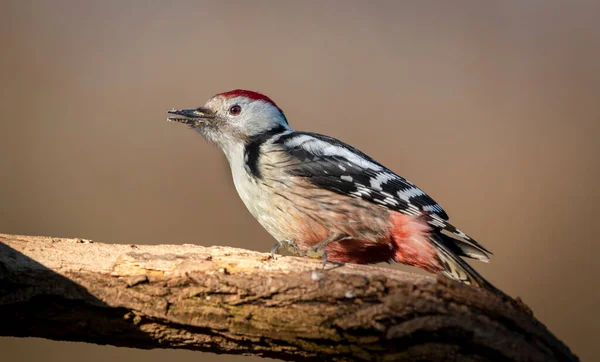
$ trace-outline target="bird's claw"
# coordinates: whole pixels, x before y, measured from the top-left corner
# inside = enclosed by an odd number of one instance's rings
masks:
[[[277,241],[271,248],[270,252],[272,260],[273,259],[275,259],[275,253],[276,253],[281,249],[287,250],[289,252],[293,255],[299,256],[303,256],[304,255],[295,242],[288,240],[280,240],[282,241]]]
[[[322,261],[322,271],[326,270],[325,269],[325,267],[327,263],[327,254],[326,250],[323,250]]]
[[[271,259],[275,260],[275,254],[279,252],[282,248],[291,254],[295,256],[307,257],[312,258],[322,258],[322,270],[324,270],[326,265],[328,261],[327,256],[327,251],[323,248],[316,248],[312,247],[306,250],[301,250],[295,242],[288,240],[277,241],[270,249],[270,255]]]

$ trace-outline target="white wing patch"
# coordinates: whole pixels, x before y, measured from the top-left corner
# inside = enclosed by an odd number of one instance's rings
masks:
[[[300,135],[285,141],[285,145],[290,148],[301,146],[307,151],[313,153],[318,156],[331,156],[342,157],[354,164],[367,169],[378,171],[382,170],[382,167],[366,159],[365,159],[345,148],[319,140],[309,135]]]
[[[378,176],[371,178],[370,183],[371,188],[378,191],[382,191],[382,189],[381,185],[391,180],[396,179],[397,179],[397,176],[391,173],[390,173],[383,172],[376,175]]]
[[[425,194],[421,189],[415,187],[405,190],[399,190],[397,193],[399,198],[404,200],[410,203],[410,199],[414,197],[423,195]]]
[[[291,148],[299,146],[304,143],[310,141],[315,140],[314,137],[307,135],[297,135],[285,141],[286,146]]]

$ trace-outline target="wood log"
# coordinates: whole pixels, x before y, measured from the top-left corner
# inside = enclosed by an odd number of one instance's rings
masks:
[[[380,267],[348,264],[341,266],[329,265],[322,272],[320,260],[280,256],[272,260],[268,254],[220,246],[208,247],[193,245],[126,245],[101,243],[83,239],[23,236],[0,234],[0,336],[35,337],[139,348],[179,348],[219,353],[254,355],[288,360],[379,361],[578,361],[577,357],[539,322],[522,302],[503,299],[488,292],[440,277],[433,278]]]

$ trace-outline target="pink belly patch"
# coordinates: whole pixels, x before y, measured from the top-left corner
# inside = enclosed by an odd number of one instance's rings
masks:
[[[393,225],[390,234],[395,250],[394,254],[392,258],[397,262],[418,267],[434,273],[442,269],[438,259],[436,250],[429,240],[429,234],[431,230],[428,224],[420,216],[410,216],[395,212],[390,215],[390,220]]]

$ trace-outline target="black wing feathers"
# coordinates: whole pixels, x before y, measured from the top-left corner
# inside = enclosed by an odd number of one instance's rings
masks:
[[[330,152],[318,152],[320,144],[309,149],[305,145],[308,141],[295,146],[285,148],[286,153],[300,162],[287,172],[296,176],[304,177],[310,182],[319,187],[327,189],[340,194],[359,196],[365,200],[383,205],[396,211],[412,214],[418,214],[422,212],[434,213],[446,221],[449,217],[436,202],[410,182],[394,173],[357,149],[331,137],[307,132],[295,132],[278,138],[277,143],[283,144],[294,137],[307,136],[331,146],[348,151],[378,168],[366,168],[341,155],[337,155]],[[409,192],[404,198],[399,197],[399,193]],[[377,188],[373,187],[373,181],[377,181]],[[410,195],[411,190],[415,195]]]
[[[412,183],[394,173],[357,149],[331,137],[307,132],[293,132],[280,136],[274,143],[282,144],[282,148],[292,160],[292,166],[285,171],[292,175],[302,177],[317,187],[344,195],[351,195],[408,215],[425,215],[429,224],[440,232],[441,240],[458,255],[474,258],[488,262],[488,250],[448,222],[448,215],[435,201]]]

